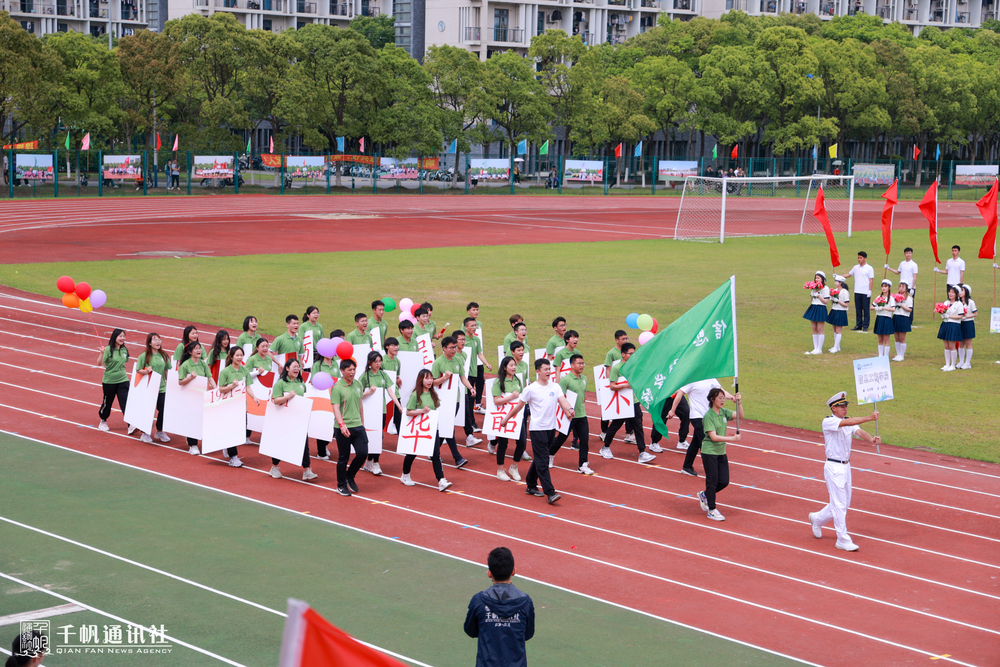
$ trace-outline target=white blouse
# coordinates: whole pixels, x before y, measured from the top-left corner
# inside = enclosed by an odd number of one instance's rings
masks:
[[[835,296],[833,297],[832,310],[839,310],[844,311],[848,310],[848,307],[850,296],[849,292],[847,288],[840,288],[840,292]]]
[[[975,314],[977,310],[974,300],[969,299],[965,314],[962,320],[963,322],[968,321],[974,321]]]
[[[957,324],[965,313],[965,305],[960,301],[954,301],[942,315],[942,319],[946,322],[953,321]]]
[[[830,292],[829,287],[824,286],[821,290],[813,290],[810,292],[811,296],[811,305],[825,305],[822,299],[828,299],[830,295],[829,292]]]

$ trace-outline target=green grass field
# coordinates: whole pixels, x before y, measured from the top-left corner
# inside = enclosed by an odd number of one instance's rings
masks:
[[[489,360],[509,328],[507,317],[516,311],[525,317],[532,347],[542,347],[551,335],[551,318],[561,314],[581,335],[580,349],[590,365],[600,362],[629,311],[650,313],[664,327],[736,273],[741,381],[748,418],[815,430],[826,413],[825,399],[840,389],[853,393],[852,359],[876,356],[876,336],[845,331],[841,355],[804,356],[812,346],[810,328],[802,317],[809,300],[801,285],[819,268],[831,273],[825,239],[815,236],[731,238],[724,245],[666,240],[353,252],[218,258],[155,259],[0,266],[0,284],[56,297],[55,279],[64,273],[108,291],[109,306],[239,329],[246,314],[258,315],[263,333],[282,333],[284,316],[317,305],[326,330],[352,328],[355,312],[368,312],[371,299],[388,296],[432,301],[436,323],[460,327],[468,300],[480,302]],[[915,246],[921,270],[914,331],[909,336],[906,362],[892,365],[896,399],[880,408],[879,432],[888,443],[999,463],[995,392],[979,390],[996,386],[1000,336],[987,334],[992,294],[992,270],[988,261],[973,259],[982,234],[981,228],[945,229],[938,240],[943,249],[956,243],[967,249],[967,282],[973,286],[980,313],[973,370],[941,373],[943,346],[936,336],[940,319],[932,313],[933,276],[926,230],[895,230],[894,246]],[[853,265],[856,251],[865,249],[880,267],[881,238],[873,231],[838,238],[845,273]],[[825,348],[833,345],[833,331],[828,325]],[[937,298],[943,300],[944,278],[939,279]]]

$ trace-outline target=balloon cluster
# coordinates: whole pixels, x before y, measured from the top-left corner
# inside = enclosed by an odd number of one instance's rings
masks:
[[[641,330],[638,339],[640,345],[643,345],[654,337],[658,330],[658,323],[656,319],[647,314],[639,314],[633,312],[626,317],[626,325],[631,328]]]
[[[398,318],[400,322],[407,321],[415,323],[416,319],[415,313],[420,307],[419,303],[415,303],[409,298],[402,298],[399,303],[400,312]]]
[[[321,339],[316,345],[316,350],[319,355],[325,358],[332,358],[335,356],[343,360],[353,358],[354,346],[340,337]]]
[[[93,290],[89,284],[85,282],[75,283],[70,276],[62,276],[57,281],[57,288],[63,293],[62,302],[67,308],[78,309],[86,314],[106,304],[107,296],[103,290]]]

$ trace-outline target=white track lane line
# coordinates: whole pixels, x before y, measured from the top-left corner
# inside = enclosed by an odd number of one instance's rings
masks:
[[[105,617],[131,626],[142,627],[142,624],[136,623],[97,608],[80,601],[4,573],[0,571],[0,577],[70,603],[75,604],[87,610]],[[244,665],[164,633],[162,636],[172,642],[224,663],[238,667],[245,667]]]
[[[0,433],[4,433],[61,450],[109,463],[221,494],[317,521],[373,537],[405,545],[422,551],[479,567],[481,563],[452,554],[376,533],[360,528],[302,512],[247,496],[205,485],[182,478],[118,461],[97,455],[72,449],[64,446],[0,429]],[[789,655],[678,621],[558,585],[519,574],[520,578],[628,611],[718,638],[809,665],[820,666]],[[541,548],[605,565],[613,568],[647,576],[653,575],[569,552],[542,545],[536,545]],[[532,542],[516,537],[479,529],[483,532],[532,545]],[[461,522],[426,514],[430,518],[458,526],[466,526]],[[410,510],[386,502],[365,499],[369,502],[406,511]],[[905,649],[913,650],[926,655],[934,654],[900,645],[892,644]],[[265,471],[244,466],[249,470],[263,474],[269,474]],[[686,584],[680,585],[701,592],[708,592]],[[310,487],[334,492],[326,487],[310,485]],[[307,484],[298,480],[284,478],[293,482]],[[740,600],[717,594],[728,599]],[[659,577],[652,577],[666,581],[670,581]],[[31,412],[24,410],[18,410],[24,412]],[[760,607],[754,603],[749,604]]]
[[[45,318],[63,320],[85,325],[87,321],[47,313],[19,308],[0,303],[0,308],[20,312],[38,315]],[[145,330],[131,329],[124,326],[115,326],[115,328],[121,328],[128,333],[134,333],[144,336],[151,332]],[[2,318],[8,321],[18,322],[27,326],[40,326],[34,323],[21,320]],[[183,339],[166,334],[158,334],[161,338],[179,341]],[[137,321],[126,317],[116,316],[110,316],[133,324]],[[83,333],[62,329],[56,329],[69,333]],[[96,323],[100,326],[109,326],[102,323]],[[166,326],[174,326],[172,325],[163,325]]]

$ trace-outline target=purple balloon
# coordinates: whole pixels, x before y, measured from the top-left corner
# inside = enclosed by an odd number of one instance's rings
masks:
[[[107,300],[107,296],[104,290],[93,290],[90,296],[90,302],[92,307],[96,309],[101,307],[106,304]]]
[[[325,338],[319,341],[316,345],[316,350],[320,356],[327,358],[333,358],[336,354],[336,347],[337,343],[333,339]]]
[[[339,337],[334,337],[330,339],[334,345],[334,354],[330,356],[336,356],[336,348],[341,342],[345,342],[343,338],[338,336]]]
[[[311,375],[311,382],[315,388],[322,391],[331,388],[334,384],[333,378],[329,373],[323,372],[318,372]]]

